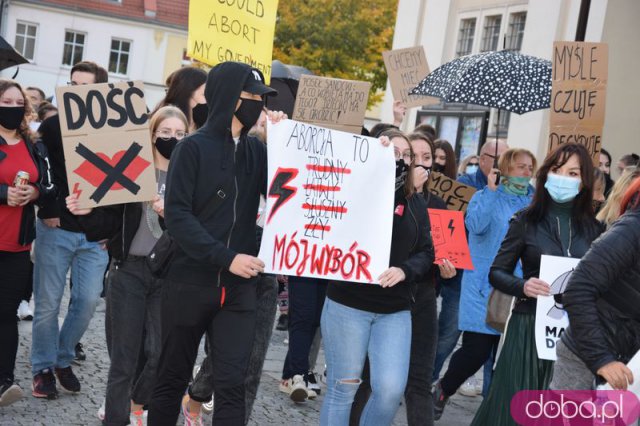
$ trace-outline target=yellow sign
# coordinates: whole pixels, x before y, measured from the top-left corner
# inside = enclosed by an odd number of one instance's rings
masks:
[[[270,81],[273,43],[278,0],[190,0],[189,16],[188,56],[212,66],[225,61],[234,61],[246,63],[260,70],[264,75],[267,85]]]

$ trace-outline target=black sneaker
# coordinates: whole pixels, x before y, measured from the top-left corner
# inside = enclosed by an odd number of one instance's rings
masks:
[[[56,380],[52,370],[47,368],[42,370],[34,376],[32,384],[32,395],[37,398],[45,398],[50,400],[58,398],[58,393],[56,387]]]
[[[55,371],[56,376],[62,388],[66,391],[72,393],[76,393],[80,392],[81,386],[79,381],[75,375],[70,366],[65,368],[56,368]]]
[[[450,397],[446,396],[442,389],[440,381],[438,381],[434,386],[432,393],[433,400],[434,406],[434,420],[439,420],[443,413],[445,407],[448,402],[449,398]]]
[[[281,314],[277,321],[276,330],[284,331],[288,330],[288,314]]]
[[[320,395],[321,391],[321,389],[316,377],[316,374],[313,372],[309,372],[303,376],[308,389],[313,391],[318,395]]]
[[[74,361],[78,362],[82,362],[86,360],[86,355],[83,349],[83,345],[79,342],[78,342],[75,347],[75,356]]]
[[[0,384],[0,407],[7,406],[17,401],[23,397],[23,392],[21,388],[10,379],[6,379],[3,383]]]

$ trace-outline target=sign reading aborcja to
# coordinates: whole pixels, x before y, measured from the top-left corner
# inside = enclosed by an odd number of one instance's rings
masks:
[[[377,279],[389,266],[393,212],[395,172],[392,147],[383,147],[379,140],[290,120],[284,120],[274,125],[268,122],[268,183],[264,230],[259,257],[266,263],[265,272],[272,273],[376,284]]]

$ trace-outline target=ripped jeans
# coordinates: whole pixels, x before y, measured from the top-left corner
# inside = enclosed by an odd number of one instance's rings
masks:
[[[372,393],[361,415],[360,425],[390,425],[396,414],[406,386],[408,374],[411,342],[411,315],[409,310],[388,314],[377,314],[348,307],[327,298],[323,308],[321,323],[327,369],[327,392],[321,410],[320,425],[347,425],[353,400],[360,383],[360,379],[367,354],[369,358]]]

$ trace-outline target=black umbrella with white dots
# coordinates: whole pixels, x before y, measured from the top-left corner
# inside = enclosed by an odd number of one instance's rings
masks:
[[[550,61],[512,51],[502,50],[464,56],[453,60],[437,68],[422,80],[410,93],[438,97],[447,102],[465,103],[490,107],[521,114],[532,111],[549,108],[552,82],[552,67]]]

